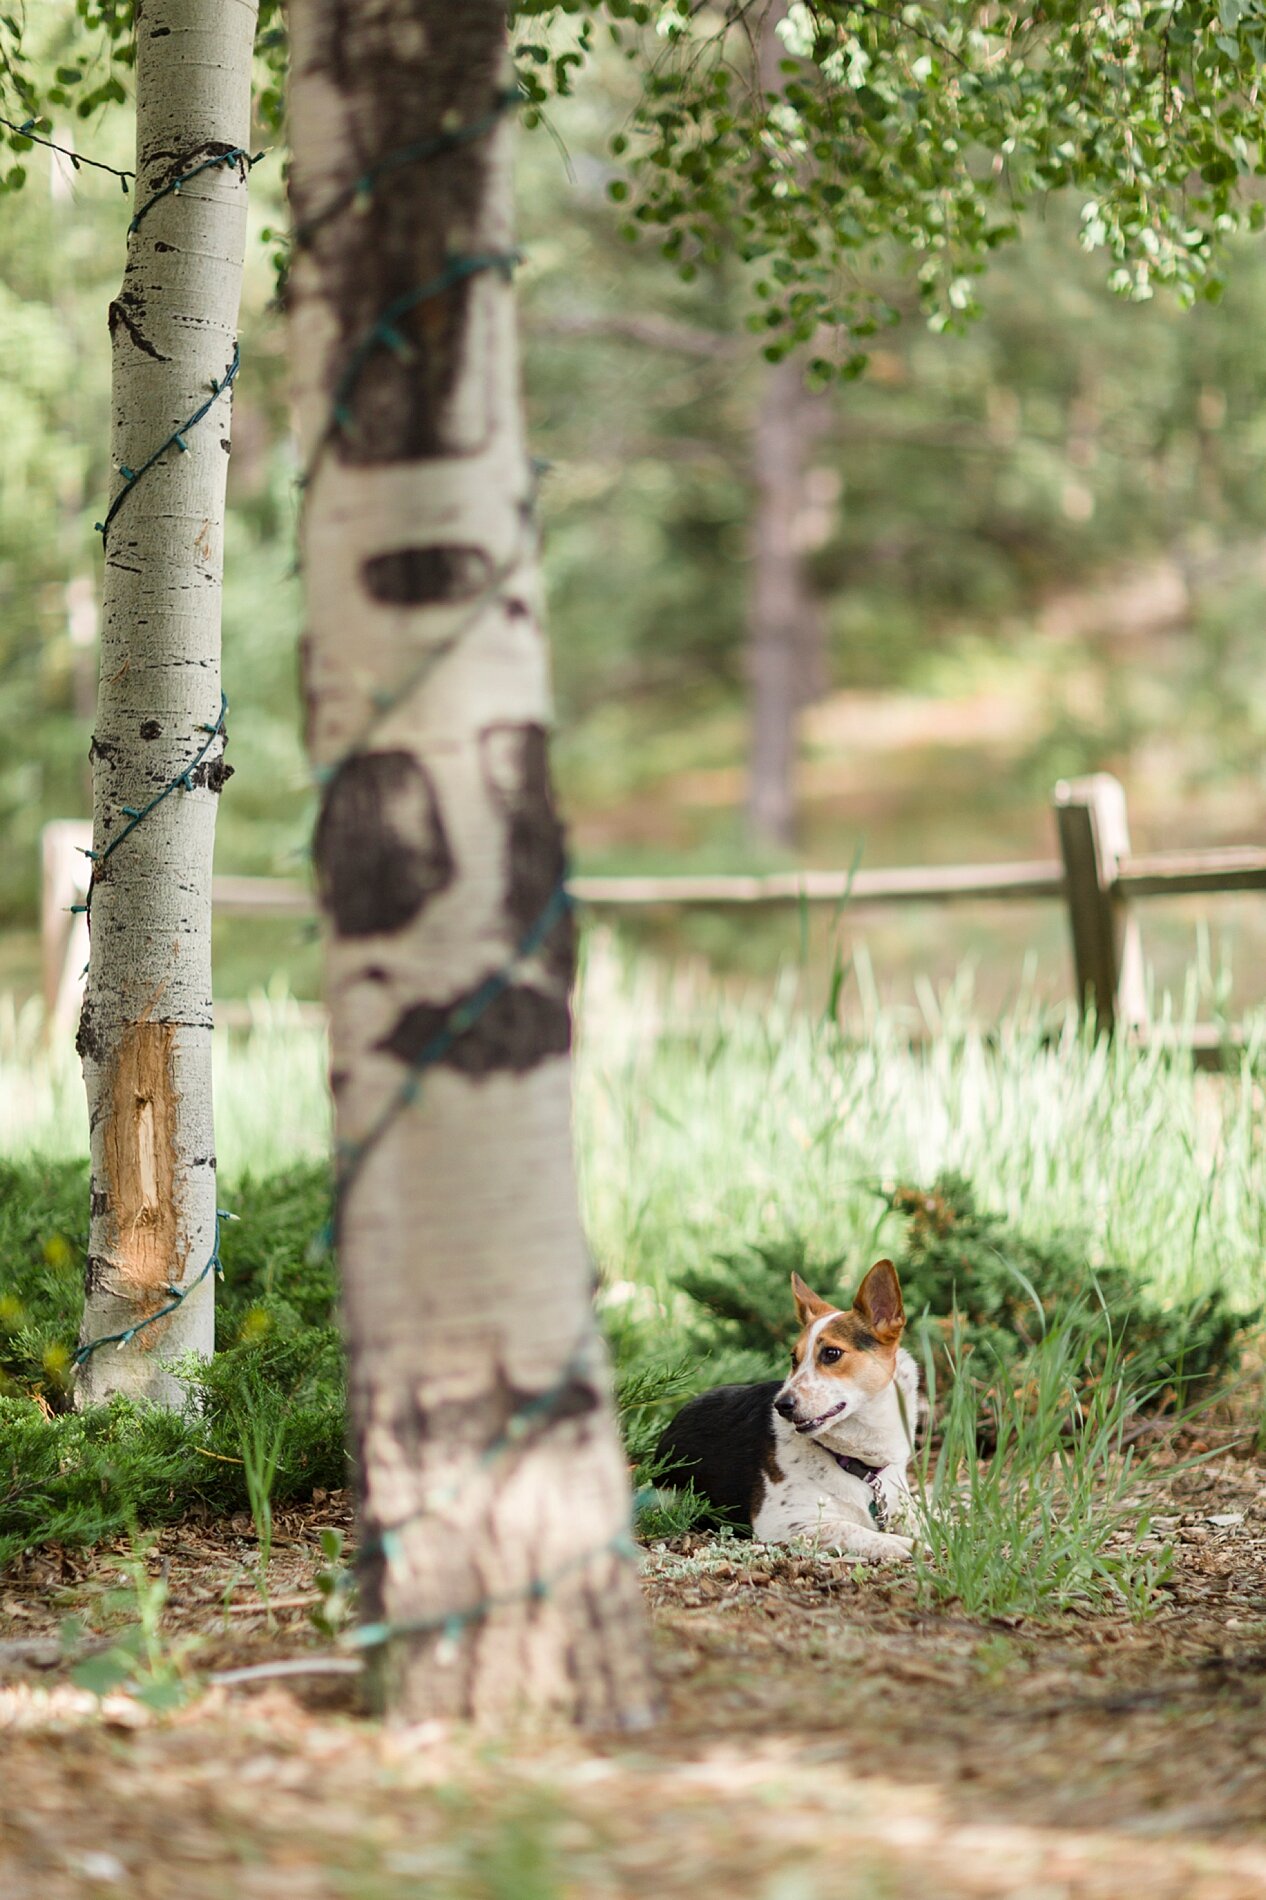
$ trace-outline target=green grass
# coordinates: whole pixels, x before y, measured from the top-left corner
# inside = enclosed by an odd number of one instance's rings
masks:
[[[666,984],[647,966],[624,968],[608,949],[590,958],[583,994],[578,1082],[578,1142],[587,1228],[609,1292],[653,1318],[659,1302],[676,1310],[682,1276],[727,1251],[799,1237],[809,1264],[844,1259],[846,1281],[881,1254],[898,1252],[907,1222],[877,1190],[954,1173],[969,1181],[978,1203],[1026,1234],[1076,1233],[1087,1269],[1120,1266],[1161,1303],[1220,1290],[1247,1309],[1260,1297],[1260,1264],[1266,1245],[1266,1125],[1259,1094],[1266,1077],[1266,1032],[1256,1025],[1240,1070],[1227,1079],[1195,1074],[1184,1055],[1093,1042],[1074,1022],[1022,1005],[988,1034],[971,1024],[962,995],[926,1000],[934,1037],[913,1049],[907,1025],[854,979],[843,987],[843,1027],[790,976],[761,1008],[685,972]]]
[[[940,1436],[925,1475],[939,1522],[924,1587],[988,1615],[1122,1599],[1136,1612],[1151,1599],[1160,1556],[1128,1557],[1146,1515],[1144,1469],[1124,1455],[1123,1435],[1140,1404],[1183,1403],[1189,1378],[1233,1364],[1239,1320],[1255,1311],[1266,1220],[1260,1101],[1266,1046],[1253,1040],[1239,1072],[1221,1080],[1195,1074],[1184,1056],[1105,1046],[1022,1005],[989,1036],[970,1024],[961,992],[926,1001],[938,1033],[920,1048],[866,990],[864,967],[832,987],[835,1011],[789,976],[773,997],[727,993],[689,969],[668,977],[591,939],[580,992],[576,1114],[581,1188],[630,1451],[653,1486],[651,1454],[661,1423],[688,1394],[727,1376],[762,1377],[779,1363],[788,1266],[845,1299],[878,1254],[896,1257],[912,1293],[913,1336],[936,1344]],[[65,1411],[87,1236],[80,1081],[72,1054],[43,1048],[33,1016],[0,1010],[0,1173],[0,1561],[33,1541],[89,1542],[194,1509],[261,1509],[343,1481],[344,1397],[332,1261],[315,1243],[329,1217],[323,1039],[273,998],[252,1030],[219,1039],[215,1072],[224,1203],[242,1218],[225,1231],[216,1362],[192,1375],[198,1403],[181,1419],[117,1404],[84,1417]],[[660,1537],[687,1528],[696,1514],[691,1497],[667,1492],[652,1500],[643,1529]],[[951,1305],[961,1315],[958,1347],[943,1334]],[[970,1344],[969,1376],[946,1377]]]
[[[1151,1394],[1135,1377],[1094,1295],[1069,1302],[1027,1356],[1022,1382],[972,1373],[961,1330],[955,1329],[948,1382],[938,1386],[935,1358],[925,1358],[926,1383],[939,1431],[925,1440],[915,1475],[922,1535],[916,1546],[916,1561],[925,1595],[933,1602],[953,1603],[970,1616],[1065,1614],[1115,1603],[1137,1617],[1147,1614],[1172,1568],[1172,1550],[1151,1537],[1148,1497],[1160,1474],[1130,1446],[1130,1428]],[[979,1393],[983,1384],[986,1432],[982,1434]]]

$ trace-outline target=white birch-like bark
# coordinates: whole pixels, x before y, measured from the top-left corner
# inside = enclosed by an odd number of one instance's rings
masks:
[[[210,873],[224,740],[215,735],[191,783],[166,797],[107,858],[107,848],[137,811],[193,763],[221,714],[220,606],[231,392],[224,389],[201,420],[129,489],[106,528],[100,687],[93,745],[94,851],[89,975],[79,1033],[91,1125],[92,1217],[81,1345],[132,1329],[198,1278],[215,1244],[215,1154],[211,1088]],[[137,0],[137,210],[122,286],[112,308],[112,496],[224,383],[234,357],[245,239],[247,166],[220,162],[160,197],[174,179],[247,144],[256,0]],[[185,1392],[168,1367],[183,1354],[211,1355],[214,1337],[213,1276],[207,1275],[170,1316],[86,1357],[78,1377],[78,1403],[95,1403],[121,1391],[174,1407]]]
[[[306,671],[311,755],[324,789],[316,856],[325,915],[336,1127],[344,1175],[338,1224],[362,1522],[362,1603],[397,1633],[378,1654],[380,1695],[397,1713],[500,1720],[524,1706],[603,1726],[645,1720],[650,1698],[638,1584],[626,1551],[629,1498],[579,1218],[571,1152],[568,989],[572,930],[557,906],[563,850],[548,780],[549,660],[538,617],[531,475],[523,441],[514,296],[507,274],[486,264],[511,249],[510,127],[496,107],[509,82],[504,0],[296,0],[292,8],[292,196],[299,239],[291,290],[297,409],[308,480],[303,541],[308,608]],[[374,178],[374,167],[401,150],[472,125],[483,129]],[[453,1030],[452,1009],[500,971],[509,981],[464,1027]],[[399,314],[349,385],[346,366],[393,302]],[[555,924],[528,956],[514,955],[553,904]],[[446,287],[399,311],[399,302],[443,279]],[[340,389],[349,427],[330,429]],[[419,1061],[416,1100],[400,1094]]]

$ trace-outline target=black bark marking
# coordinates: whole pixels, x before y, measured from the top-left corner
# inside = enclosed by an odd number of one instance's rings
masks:
[[[475,1399],[440,1400],[429,1407],[415,1390],[402,1393],[388,1420],[390,1437],[400,1448],[405,1468],[421,1466],[426,1446],[437,1444],[481,1457],[506,1448],[507,1433],[513,1419],[524,1419],[528,1429],[513,1437],[514,1446],[521,1449],[531,1436],[565,1421],[588,1416],[601,1408],[601,1394],[581,1374],[571,1374],[554,1392],[517,1388],[500,1363],[493,1369],[491,1385]]]
[[[494,568],[488,554],[478,547],[458,545],[404,547],[366,559],[362,569],[362,582],[371,598],[381,603],[416,606],[445,602],[460,602],[475,598],[490,585]]]
[[[420,914],[426,904],[452,882],[455,866],[430,774],[407,752],[386,752],[356,756],[339,768],[326,793],[316,831],[315,854],[322,900],[340,937],[357,937],[400,931]]]
[[[134,292],[121,292],[119,297],[111,302],[108,311],[108,327],[111,335],[120,323],[136,347],[159,363],[171,360],[157,348],[144,333],[129,306],[141,302]]]
[[[90,1194],[90,1216],[94,1219],[99,1218],[107,1212],[109,1205],[109,1195],[105,1190],[93,1187]]]
[[[532,723],[520,725],[502,724],[485,727],[479,736],[485,780],[507,817],[505,854],[506,912],[516,941],[536,924],[564,879],[566,863],[564,831],[555,806],[549,768],[547,732],[542,725]],[[574,923],[569,910],[560,918],[542,951],[548,970],[563,986],[569,985],[574,967]]]
[[[462,0],[460,5],[366,7],[361,0],[330,0],[321,13],[310,69],[335,86],[348,129],[348,184],[406,146],[495,113],[503,90],[507,37],[506,0]],[[340,328],[335,360],[343,364],[377,325],[383,309],[442,279],[454,258],[493,251],[504,243],[490,216],[490,138],[466,142],[396,174],[389,184],[315,227],[309,245],[318,280],[316,294],[330,306]],[[468,424],[457,427],[453,404],[465,370],[473,301],[485,293],[481,275],[459,280],[404,311],[394,325],[408,349],[372,349],[348,393],[353,426],[334,435],[333,446],[346,463],[361,466],[440,456],[477,447]],[[330,179],[311,183],[301,167],[291,178],[294,223],[300,231],[329,201]]]
[[[176,246],[164,241],[156,240],[153,247],[156,253],[163,254],[169,253],[175,250]]]
[[[104,1042],[95,1020],[95,1008],[91,995],[85,997],[82,1007],[76,1035],[76,1051],[82,1060],[90,1059],[96,1062],[102,1061],[105,1051]]]
[[[524,1073],[550,1057],[566,1054],[570,1046],[570,1016],[566,995],[551,995],[529,985],[509,985],[488,1003],[469,1027],[459,1032],[449,1032],[448,1025],[454,1011],[478,997],[478,989],[444,1004],[422,1002],[404,1011],[389,1034],[376,1045],[411,1067],[444,1066],[474,1079],[496,1072]]]
[[[231,441],[227,438],[220,438],[220,445],[223,451],[227,454],[231,452]]]
[[[236,768],[225,761],[222,757],[202,761],[188,776],[190,782],[197,787],[207,789],[216,794],[221,792],[228,779],[233,775]]]
[[[100,1256],[89,1254],[86,1259],[85,1272],[85,1297],[91,1297],[102,1289],[108,1269],[108,1261]]]
[[[151,194],[164,189],[185,176],[203,159],[220,157],[226,158],[237,149],[228,141],[208,139],[180,154],[170,151],[151,153],[149,162],[156,166],[154,173],[147,182]],[[157,167],[156,160],[163,157],[170,161],[165,171]]]
[[[160,737],[163,729],[158,721],[152,718],[143,722],[139,729],[140,737],[145,740],[151,741]]]
[[[95,734],[90,741],[89,759],[94,762],[99,759],[111,766],[115,765],[118,748],[117,742],[99,739]]]

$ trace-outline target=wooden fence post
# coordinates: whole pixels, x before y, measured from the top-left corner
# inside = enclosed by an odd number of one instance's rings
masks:
[[[1145,1025],[1147,1013],[1139,928],[1117,883],[1120,862],[1129,856],[1130,846],[1124,787],[1113,775],[1101,773],[1057,784],[1053,799],[1065,876],[1078,1002],[1083,1017],[1093,1012],[1099,1030],[1110,1035],[1115,1027],[1134,1028]]]
[[[75,1026],[82,994],[82,970],[87,961],[89,944],[87,921],[83,914],[72,914],[71,906],[82,902],[88,883],[87,859],[81,853],[91,843],[92,827],[87,821],[65,820],[45,824],[41,838],[43,879],[41,915],[42,933],[42,964],[46,1033],[52,1038],[70,1033]]]

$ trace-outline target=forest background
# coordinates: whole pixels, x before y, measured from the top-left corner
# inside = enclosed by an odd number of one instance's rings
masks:
[[[1266,264],[1252,239],[1232,262],[1222,303],[1125,302],[1108,288],[1105,260],[1078,247],[1080,204],[1052,198],[1025,244],[1001,252],[983,285],[984,315],[957,335],[930,332],[894,259],[889,293],[904,319],[871,341],[867,373],[815,398],[793,531],[822,635],[821,662],[802,721],[794,846],[753,841],[745,822],[746,642],[758,419],[775,374],[749,328],[742,265],[681,273],[649,237],[629,244],[609,140],[633,107],[632,79],[613,59],[520,140],[520,201],[530,431],[540,463],[545,565],[560,720],[557,766],[580,871],[909,863],[1052,855],[1049,791],[1059,776],[1110,768],[1126,781],[1136,848],[1243,841],[1258,834],[1266,801],[1257,672],[1266,577],[1266,364],[1257,345],[1266,315]],[[108,179],[37,149],[25,157],[27,188],[7,198],[0,318],[0,992],[38,988],[38,830],[48,819],[87,813],[87,741],[96,682],[99,497],[106,491],[109,352],[105,321],[130,206]],[[254,170],[226,565],[225,664],[236,777],[220,813],[218,870],[303,878],[312,807],[302,748],[295,653],[302,618],[294,555],[297,491],[275,261],[283,219],[282,155]],[[975,958],[991,1006],[1027,982],[1054,1000],[1070,993],[1064,920],[1055,906],[848,919],[849,950],[865,942],[885,996],[907,1000],[916,971],[934,983]],[[1180,985],[1194,957],[1216,1008],[1257,1000],[1251,975],[1266,938],[1253,900],[1231,898],[1149,912],[1147,948],[1161,984]],[[319,987],[315,938],[302,925],[218,922],[216,993],[238,997],[272,981],[311,998]],[[786,916],[752,926],[704,914],[645,927],[660,948],[700,951],[721,969],[766,974],[797,942]],[[126,127],[109,115],[56,136],[124,166]]]

